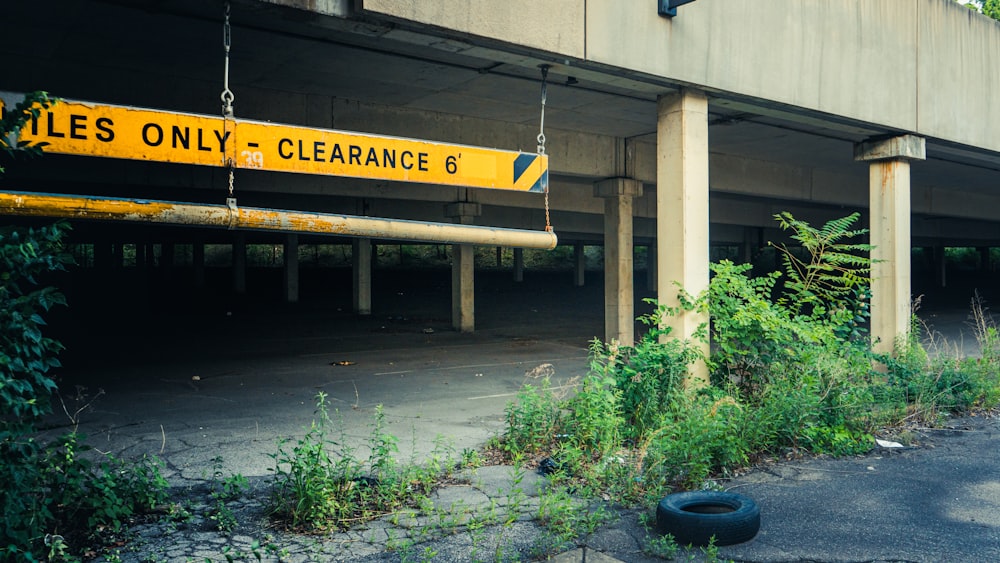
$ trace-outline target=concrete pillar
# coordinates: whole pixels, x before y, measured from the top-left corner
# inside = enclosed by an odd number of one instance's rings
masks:
[[[241,232],[234,233],[234,239],[232,245],[232,262],[233,284],[233,291],[238,295],[244,295],[246,292],[246,280],[247,266],[246,262],[247,256],[247,246],[245,234]]]
[[[512,252],[513,256],[513,267],[512,265],[513,281],[518,282],[518,283],[523,282],[524,276],[524,263],[523,248],[514,248]]]
[[[373,247],[369,238],[357,238],[352,240],[353,299],[353,309],[356,314],[364,316],[372,314],[372,263]]]
[[[192,262],[194,277],[194,281],[195,287],[201,288],[205,286],[206,282],[205,267],[205,248],[203,243],[194,243],[192,246]]]
[[[980,271],[985,273],[991,271],[991,256],[990,247],[979,247],[978,249],[980,256]]]
[[[124,265],[124,243],[112,243],[112,253],[113,257],[112,262],[112,268],[122,268]]]
[[[502,268],[503,247],[497,245],[495,252],[496,268],[498,269]]]
[[[594,195],[604,199],[604,258],[605,302],[605,341],[616,340],[627,347],[634,344],[633,233],[633,198],[642,196],[642,182],[627,178],[611,178],[594,183]]]
[[[102,242],[99,241],[94,243],[94,267],[100,269],[110,269],[114,264],[114,259],[115,257],[112,243]]]
[[[135,250],[135,268],[140,269],[147,267],[147,246],[144,242],[139,242],[134,244]]]
[[[299,300],[299,247],[298,234],[290,233],[285,235],[285,241],[283,253],[284,279],[284,296],[287,303],[297,303]]]
[[[871,253],[871,334],[874,351],[882,353],[892,353],[897,340],[906,338],[909,332],[911,307],[910,188],[910,160],[923,160],[925,156],[925,140],[919,137],[905,135],[898,137],[863,142],[855,145],[855,160],[869,162],[870,216],[871,243],[874,247]]]
[[[161,244],[160,266],[164,269],[172,269],[175,264],[175,244],[170,242],[166,242]]]
[[[935,246],[934,249],[935,271],[935,278],[940,288],[946,288],[947,284],[947,265],[945,247],[943,246]]]
[[[585,247],[583,242],[578,241],[574,243],[574,287],[581,287],[585,285],[585,272],[586,264]]]
[[[653,244],[647,247],[647,259],[646,282],[646,289],[655,293],[657,289],[657,276],[658,252],[657,245]]]
[[[452,245],[452,326],[460,332],[467,333],[473,332],[475,327],[474,308],[474,245]],[[474,223],[474,217],[481,215],[481,204],[473,202],[455,202],[447,205],[445,211],[446,216],[452,218],[456,223],[470,225]]]
[[[753,227],[744,227],[743,238],[741,250],[741,258],[742,262],[747,264],[752,263],[754,255],[759,247],[759,228]]]
[[[709,282],[709,177],[708,104],[705,93],[683,88],[679,93],[659,97],[657,107],[657,292],[660,303],[674,307],[679,305],[677,283],[691,295],[697,296],[707,289]],[[691,339],[699,327],[709,322],[707,313],[692,311],[665,320],[673,337]],[[708,367],[702,362],[697,362],[690,369],[689,384],[703,385],[708,383]],[[709,352],[708,342],[699,343],[706,358]]]

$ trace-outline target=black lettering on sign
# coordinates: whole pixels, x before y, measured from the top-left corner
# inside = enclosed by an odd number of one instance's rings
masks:
[[[281,158],[287,160],[292,158],[293,154],[290,152],[286,153],[284,148],[286,144],[288,145],[292,145],[292,140],[285,138],[281,138],[278,143],[278,153]]]
[[[408,170],[413,169],[412,157],[413,159],[413,154],[410,150],[406,150],[401,153],[400,160],[401,165],[403,169]]]
[[[395,149],[391,150],[387,148],[383,150],[383,163],[384,167],[389,168],[396,168],[396,153]]]
[[[87,119],[86,115],[70,114],[70,138],[84,140],[88,139],[86,135],[81,133],[81,131],[86,132],[87,127],[86,123]]]
[[[331,163],[336,160],[339,160],[341,164],[345,164],[345,160],[343,156],[342,150],[339,143],[335,143],[332,150],[330,160]]]
[[[99,141],[106,142],[110,142],[114,140],[115,134],[112,128],[113,126],[113,121],[107,117],[100,117],[95,122],[95,128],[99,131],[95,136]]]
[[[47,133],[48,137],[55,137],[60,138],[65,137],[65,134],[60,132],[55,131],[54,126],[54,121],[53,117],[52,112],[46,112],[47,116]]]
[[[211,152],[212,148],[204,144],[203,139],[203,129],[198,128],[197,133],[197,149],[200,151]]]
[[[175,125],[172,128],[172,137],[171,146],[175,149],[179,147],[186,149],[190,149],[190,129],[184,126],[183,131],[179,126]]]
[[[142,128],[141,135],[144,143],[152,147],[158,146],[163,143],[164,134],[162,129],[157,123],[147,123]]]
[[[349,159],[348,157],[349,164],[361,165],[361,158],[362,150],[360,146],[354,145],[349,145]]]
[[[428,162],[428,153],[420,152],[422,153],[418,153],[418,170],[427,172],[428,170],[427,166]]]
[[[310,161],[310,157],[309,159],[304,153],[303,148],[303,142],[300,138],[298,141],[298,159],[301,161]]]
[[[324,160],[325,142],[321,141],[314,141],[313,146],[313,159],[316,161],[320,161]]]
[[[379,166],[379,162],[377,153],[374,147],[370,147],[365,161],[365,167],[372,163],[377,167]]]
[[[227,131],[223,134],[217,130],[213,130],[214,133],[219,143],[219,147],[220,153],[225,153],[225,146],[228,139],[232,132],[233,131]],[[257,143],[248,143],[248,145],[253,147],[257,147]]]

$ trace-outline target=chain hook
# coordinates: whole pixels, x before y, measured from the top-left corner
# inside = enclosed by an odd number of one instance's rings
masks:
[[[222,110],[225,117],[233,117],[233,103],[236,97],[229,86],[229,70],[231,38],[231,29],[230,18],[231,6],[228,0],[225,3],[224,13],[225,17],[224,22],[224,35],[223,39],[225,59],[224,64],[224,71],[223,90],[220,97],[222,101]]]
[[[540,67],[542,79],[541,86],[541,101],[540,124],[540,131],[537,137],[538,146],[537,149],[538,154],[545,154],[545,144],[546,138],[544,132],[544,128],[545,108],[547,96],[547,77],[550,66],[551,65],[543,64],[538,66]]]

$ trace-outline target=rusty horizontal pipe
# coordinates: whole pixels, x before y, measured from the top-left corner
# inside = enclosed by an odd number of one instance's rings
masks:
[[[559,240],[553,232],[379,218],[235,206],[185,203],[138,199],[0,191],[0,215],[136,222],[216,227],[384,239],[419,241],[423,242],[530,248],[552,250]]]

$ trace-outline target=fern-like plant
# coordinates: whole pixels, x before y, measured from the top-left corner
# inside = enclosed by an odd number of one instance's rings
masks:
[[[840,309],[856,309],[859,293],[864,296],[870,280],[871,253],[872,245],[851,240],[868,233],[867,229],[855,229],[851,228],[861,215],[856,212],[844,217],[829,221],[819,228],[814,227],[803,221],[796,219],[788,212],[782,212],[774,216],[782,230],[793,230],[791,237],[809,254],[804,261],[784,244],[769,243],[781,253],[787,278],[784,283],[785,294],[778,301],[797,313],[807,313],[819,314]]]

